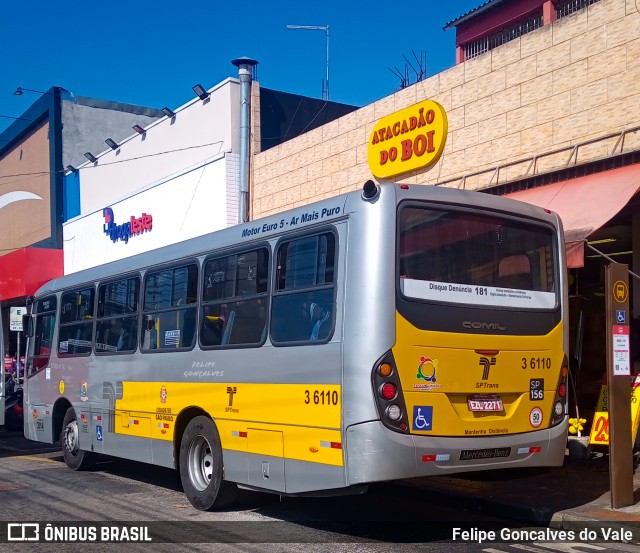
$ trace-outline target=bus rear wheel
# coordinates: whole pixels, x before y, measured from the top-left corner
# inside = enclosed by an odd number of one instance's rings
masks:
[[[220,509],[233,503],[237,493],[237,486],[233,483],[223,480],[223,464],[221,444],[218,432],[215,425],[211,419],[205,416],[197,416],[188,423],[181,440],[179,459],[179,468],[182,485],[188,500],[196,508],[200,510]]]
[[[93,456],[91,452],[85,451],[79,449],[79,432],[75,410],[71,407],[66,411],[62,427],[61,440],[64,460],[68,467],[74,470],[82,470],[90,467],[93,463]]]

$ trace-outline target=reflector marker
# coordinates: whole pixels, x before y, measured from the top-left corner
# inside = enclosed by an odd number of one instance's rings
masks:
[[[321,441],[320,444],[321,447],[335,449],[342,449],[342,444],[337,442]]]
[[[129,424],[132,425],[139,425],[139,420],[129,420]]]
[[[232,431],[232,436],[237,437],[246,438],[247,436],[247,432],[239,431]]]
[[[534,446],[532,447],[528,447],[518,448],[517,453],[517,454],[521,455],[523,454],[540,453],[541,451],[541,447],[539,446]]]
[[[449,461],[450,459],[450,454],[432,454],[428,455],[423,455],[422,458],[422,462],[438,462]]]

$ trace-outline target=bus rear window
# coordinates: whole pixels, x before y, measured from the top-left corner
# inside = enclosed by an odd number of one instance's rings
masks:
[[[476,212],[433,209],[415,206],[401,208],[399,219],[399,290],[406,298],[462,304],[549,309],[556,306],[556,286],[554,270],[554,234],[551,228],[541,224]]]

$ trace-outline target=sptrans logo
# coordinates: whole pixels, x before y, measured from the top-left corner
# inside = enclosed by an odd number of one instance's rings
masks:
[[[103,209],[104,224],[103,227],[104,232],[114,243],[119,240],[127,243],[130,237],[152,230],[152,216],[148,214],[144,213],[138,218],[131,216],[128,222],[119,225],[115,223],[113,210],[109,207]]]

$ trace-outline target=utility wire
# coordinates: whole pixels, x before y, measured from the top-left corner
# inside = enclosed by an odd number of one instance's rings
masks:
[[[105,162],[97,165],[90,165],[76,169],[78,170],[95,169],[103,166],[107,166],[156,156],[199,148],[210,146],[217,144],[223,144],[224,140],[220,140],[210,143],[171,150],[170,150],[148,154],[132,158],[121,160],[117,160],[109,162]],[[32,176],[62,173],[63,174],[68,171],[65,169],[54,171],[44,171],[29,173],[24,173],[4,175],[0,175],[0,179],[12,177]]]

